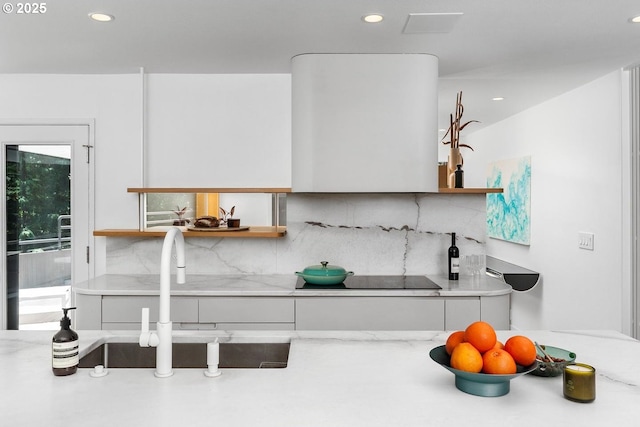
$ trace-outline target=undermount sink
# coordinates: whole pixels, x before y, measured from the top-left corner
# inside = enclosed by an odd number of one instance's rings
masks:
[[[219,343],[219,368],[286,368],[289,354],[290,343]],[[156,349],[152,347],[140,347],[138,343],[118,343],[114,342],[101,345],[81,358],[79,364],[79,368],[93,368],[98,365],[102,365],[106,368],[156,368]],[[207,343],[173,343],[173,368],[207,368]]]

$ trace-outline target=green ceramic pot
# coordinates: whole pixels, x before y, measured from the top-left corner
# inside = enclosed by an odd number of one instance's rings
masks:
[[[301,272],[296,272],[295,274],[303,278],[308,283],[318,285],[333,285],[342,283],[347,277],[353,275],[354,273],[350,271],[348,272],[342,267],[330,265],[325,260],[319,265],[314,265],[307,267]]]

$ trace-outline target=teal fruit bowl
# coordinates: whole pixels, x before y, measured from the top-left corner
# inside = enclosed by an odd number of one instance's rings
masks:
[[[505,395],[509,393],[511,380],[535,370],[537,366],[536,362],[529,366],[525,367],[518,365],[516,373],[506,375],[475,373],[468,372],[455,369],[450,366],[450,357],[447,353],[444,345],[435,348],[430,351],[430,358],[455,375],[455,386],[460,390],[469,394],[486,397],[496,397]]]
[[[559,361],[549,362],[540,349],[537,349],[538,366],[532,373],[532,375],[544,377],[553,377],[562,375],[563,371],[567,364],[575,362],[576,354],[567,350],[547,345],[541,345],[545,352],[554,359],[564,359]]]

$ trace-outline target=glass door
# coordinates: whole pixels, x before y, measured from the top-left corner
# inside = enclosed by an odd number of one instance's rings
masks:
[[[91,182],[88,126],[0,126],[2,140],[4,188],[3,193],[5,220],[3,225],[6,241],[3,247],[3,319],[6,329],[57,329],[62,307],[72,307],[72,283],[89,278],[90,222],[90,189]]]

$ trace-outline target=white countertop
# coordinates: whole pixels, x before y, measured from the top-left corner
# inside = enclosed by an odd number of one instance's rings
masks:
[[[640,419],[640,342],[615,332],[603,331],[563,332],[537,331],[498,331],[500,340],[519,333],[539,342],[575,351],[578,361],[594,366],[597,371],[595,402],[585,404],[572,402],[563,398],[561,377],[544,378],[527,375],[511,380],[511,391],[505,396],[489,398],[465,394],[454,387],[454,375],[428,358],[430,349],[443,344],[449,333],[443,332],[233,332],[175,332],[175,342],[197,336],[201,341],[219,337],[223,340],[268,341],[291,340],[289,363],[286,369],[225,369],[219,378],[207,378],[200,369],[175,369],[172,378],[155,378],[152,369],[111,369],[106,377],[92,379],[87,368],[67,377],[55,377],[51,371],[51,331],[0,331],[1,420],[7,426],[224,426],[332,426],[366,427],[385,426],[559,426],[637,426]],[[83,354],[100,342],[114,338],[137,341],[137,332],[78,331]]]
[[[496,296],[511,293],[511,287],[502,280],[483,275],[474,279],[469,276],[462,275],[459,281],[451,281],[443,276],[426,276],[443,289],[360,290],[348,289],[296,289],[297,275],[188,275],[186,284],[175,284],[175,277],[172,278],[171,291],[172,296],[293,296],[297,297],[322,296],[429,296],[436,297],[459,296]],[[107,274],[74,285],[73,289],[76,293],[90,295],[159,295],[159,275],[147,274],[122,275],[118,274]]]

